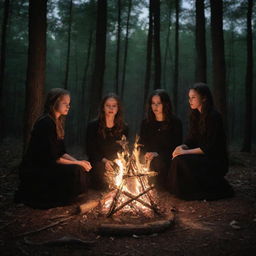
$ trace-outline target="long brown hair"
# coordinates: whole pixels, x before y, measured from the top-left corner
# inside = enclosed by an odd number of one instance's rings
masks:
[[[213,108],[214,110],[214,104],[212,95],[210,90],[208,86],[204,83],[195,83],[193,87],[188,90],[195,90],[198,94],[202,100],[202,108],[201,113],[196,109],[190,109],[189,118],[190,116],[190,126],[191,132],[196,134],[198,130],[202,135],[205,131],[206,127],[206,119],[209,113]]]
[[[104,110],[104,106],[106,101],[111,98],[115,99],[117,101],[118,109],[114,119],[114,127],[113,134],[116,136],[121,136],[124,129],[124,124],[123,111],[121,101],[119,97],[114,93],[108,93],[102,100],[100,104],[99,112],[98,117],[99,122],[99,126],[98,130],[99,134],[105,138],[106,136],[106,119]]]
[[[172,106],[170,98],[167,92],[163,89],[155,89],[150,95],[147,104],[146,110],[147,114],[146,115],[147,121],[155,121],[156,119],[154,112],[152,110],[152,105],[151,107],[152,102],[152,98],[155,96],[159,96],[162,104],[163,106],[163,112],[164,120],[168,122],[166,123],[170,123],[171,119],[173,115],[172,110]]]
[[[48,93],[46,97],[46,99],[44,107],[44,114],[46,115],[48,114],[54,121],[56,125],[56,131],[58,139],[63,139],[65,134],[64,130],[65,116],[63,116],[61,115],[57,120],[54,114],[59,103],[62,97],[66,95],[70,95],[69,91],[66,90],[61,88],[52,88]]]

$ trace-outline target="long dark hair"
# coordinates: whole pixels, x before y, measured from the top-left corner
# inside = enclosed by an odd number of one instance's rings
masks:
[[[152,98],[155,96],[159,96],[162,104],[163,104],[163,112],[164,120],[170,123],[171,119],[171,118],[173,115],[172,110],[172,106],[170,98],[167,92],[163,89],[155,89],[150,95],[147,103],[146,112],[147,113],[146,116],[147,121],[155,121],[156,119],[155,115],[152,110],[151,103],[152,105]]]
[[[52,88],[48,93],[46,97],[44,108],[44,115],[46,115],[48,114],[54,121],[56,125],[56,131],[58,139],[63,139],[65,134],[64,129],[65,117],[61,115],[57,120],[54,114],[61,98],[66,95],[70,95],[69,91],[66,90],[61,88]]]
[[[106,127],[107,129],[106,123],[106,119],[104,110],[104,106],[106,101],[111,98],[115,99],[117,101],[118,109],[114,119],[114,125],[113,134],[116,136],[121,136],[123,132],[124,128],[124,124],[123,111],[121,101],[119,97],[114,93],[108,93],[102,100],[100,104],[99,115],[98,114],[99,126],[98,131],[101,136],[106,137]]]
[[[197,92],[201,99],[202,103],[201,113],[196,109],[190,109],[189,115],[190,125],[191,132],[196,134],[199,131],[202,135],[205,131],[206,127],[206,119],[209,113],[213,108],[214,110],[214,104],[212,94],[208,86],[204,83],[195,83],[194,86],[189,89],[189,90],[193,90]]]

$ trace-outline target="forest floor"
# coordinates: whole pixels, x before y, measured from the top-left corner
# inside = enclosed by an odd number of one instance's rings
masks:
[[[149,235],[132,235],[123,237],[117,236],[102,236],[97,233],[98,220],[96,215],[90,214],[77,214],[78,201],[72,205],[45,210],[32,209],[22,204],[14,204],[13,197],[18,184],[18,171],[17,167],[20,161],[21,151],[18,146],[14,146],[12,141],[6,141],[0,148],[0,255],[67,255],[71,256],[80,255],[159,255],[186,255],[190,256],[197,255],[224,255],[235,256],[256,255],[256,154],[249,154],[237,152],[230,152],[230,170],[227,176],[235,191],[235,197],[216,201],[184,201],[173,197],[162,191],[161,198],[167,204],[176,208],[174,225],[162,233],[156,233]],[[65,236],[80,239],[86,242],[78,243],[73,240],[66,240],[59,244],[49,242]],[[89,191],[87,198],[95,195],[94,191]]]

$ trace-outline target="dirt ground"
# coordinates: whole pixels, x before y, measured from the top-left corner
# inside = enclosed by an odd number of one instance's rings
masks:
[[[9,140],[0,146],[0,255],[67,255],[71,256],[80,255],[171,255],[186,255],[190,256],[197,255],[222,255],[235,256],[256,255],[256,154],[250,154],[235,152],[230,153],[231,164],[227,178],[234,188],[236,194],[233,198],[215,201],[183,201],[173,197],[165,192],[159,194],[166,206],[176,208],[174,224],[164,232],[147,235],[132,235],[123,237],[117,236],[100,236],[97,228],[103,218],[92,212],[85,214],[78,214],[77,209],[78,205],[90,198],[101,196],[92,191],[72,205],[45,210],[32,209],[22,204],[13,204],[13,196],[18,184],[17,168],[21,155],[19,147],[14,145]],[[57,240],[65,236],[66,240]]]

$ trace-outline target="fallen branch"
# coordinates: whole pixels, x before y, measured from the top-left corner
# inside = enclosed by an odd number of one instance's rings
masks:
[[[16,221],[17,220],[13,220],[13,221],[7,223],[1,226],[0,229],[1,230],[8,226]]]
[[[168,218],[169,219],[151,222],[143,224],[108,224],[110,223],[102,224],[99,228],[99,233],[103,235],[126,235],[135,234],[140,235],[145,234],[149,234],[161,232],[168,228],[173,224],[174,220],[174,216],[173,215]]]
[[[63,237],[56,239],[46,241],[42,242],[34,242],[25,238],[24,237],[24,242],[29,245],[44,245],[48,246],[55,245],[61,245],[69,243],[69,244],[86,245],[91,245],[95,243],[94,241],[86,241],[75,237],[69,236],[63,236]]]
[[[61,223],[62,223],[74,217],[75,216],[70,216],[66,218],[56,222],[50,224],[46,226],[35,230],[22,233],[15,236],[13,237],[17,237],[26,236],[32,234],[37,233],[41,231],[45,230],[60,224]]]

